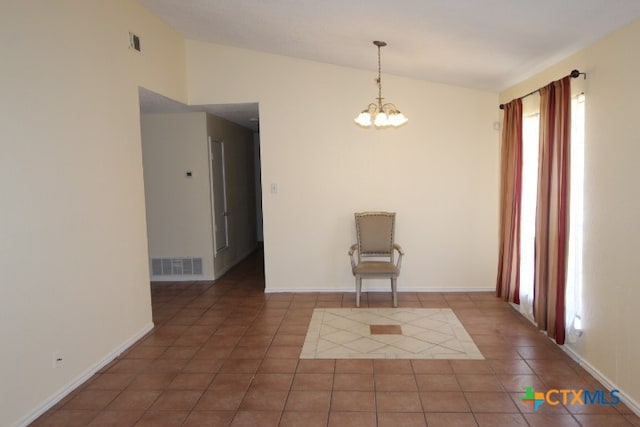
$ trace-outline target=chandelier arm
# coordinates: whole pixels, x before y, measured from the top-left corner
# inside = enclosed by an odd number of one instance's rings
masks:
[[[391,103],[386,103],[382,105],[382,110],[386,112],[388,111],[389,112],[392,114],[393,114],[399,113],[399,111],[395,104]]]

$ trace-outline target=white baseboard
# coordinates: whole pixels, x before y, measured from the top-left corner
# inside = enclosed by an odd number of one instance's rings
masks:
[[[60,401],[79,386],[85,382],[101,369],[106,366],[150,331],[154,328],[153,322],[150,322],[139,331],[132,336],[115,349],[110,352],[80,375],[47,399],[27,415],[23,418],[15,423],[13,427],[22,427],[30,424]]]
[[[352,286],[347,288],[314,288],[310,289],[306,288],[279,288],[275,289],[271,288],[265,288],[265,293],[325,293],[340,292],[355,293],[355,287]],[[494,292],[495,288],[490,288],[399,288],[398,293],[407,292],[476,292]],[[390,287],[382,288],[374,288],[366,289],[363,284],[363,292],[390,292]]]
[[[609,390],[615,389],[619,390],[619,395],[623,403],[627,405],[636,415],[640,416],[640,404],[637,402],[622,390],[613,382],[592,365],[581,357],[578,353],[566,345],[558,346],[581,366],[586,370]]]

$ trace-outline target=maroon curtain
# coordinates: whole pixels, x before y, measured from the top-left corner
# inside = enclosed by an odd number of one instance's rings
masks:
[[[519,304],[520,260],[520,230],[522,175],[522,99],[516,99],[505,105],[501,145],[500,205],[499,244],[498,272],[497,276],[496,291],[497,296],[507,301]]]
[[[540,329],[546,331],[549,337],[555,338],[557,344],[563,344],[565,339],[565,299],[569,222],[569,176],[570,154],[570,77],[567,76],[540,89],[540,132],[538,189],[536,219],[536,229],[534,291],[534,317]]]

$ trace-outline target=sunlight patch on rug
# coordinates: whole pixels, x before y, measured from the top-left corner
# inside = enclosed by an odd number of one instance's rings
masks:
[[[300,356],[301,359],[485,359],[452,310],[447,308],[320,308],[314,310]]]

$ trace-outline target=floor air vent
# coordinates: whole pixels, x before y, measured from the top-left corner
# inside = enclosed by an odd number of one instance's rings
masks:
[[[202,258],[151,258],[151,264],[152,276],[182,276],[203,275]]]

